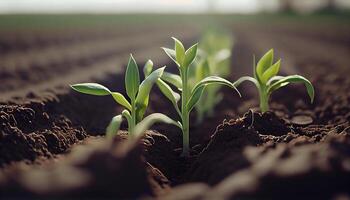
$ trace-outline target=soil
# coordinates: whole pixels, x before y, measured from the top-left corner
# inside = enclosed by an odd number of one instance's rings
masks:
[[[316,98],[313,104],[309,104],[305,88],[301,85],[290,85],[273,94],[271,101],[271,111],[261,114],[258,110],[257,91],[252,85],[245,84],[240,87],[243,98],[228,88],[223,88],[224,100],[216,108],[215,116],[208,118],[200,125],[191,124],[191,158],[181,158],[181,132],[177,128],[160,124],[155,125],[152,131],[147,131],[141,141],[128,141],[126,132],[122,131],[112,141],[103,137],[104,129],[113,115],[122,111],[110,98],[92,97],[75,93],[69,89],[68,84],[84,81],[96,81],[119,91],[123,91],[123,81],[122,67],[116,69],[116,64],[124,66],[129,52],[134,51],[140,64],[151,56],[160,64],[168,63],[157,47],[167,43],[169,33],[177,35],[188,43],[198,38],[198,31],[189,27],[186,31],[173,26],[160,33],[154,28],[141,27],[137,30],[124,31],[112,30],[108,32],[79,30],[64,33],[40,34],[36,32],[26,35],[19,32],[13,40],[2,39],[10,37],[4,33],[0,41],[1,52],[4,59],[0,59],[1,100],[0,109],[0,195],[9,198],[116,198],[209,199],[350,199],[350,97],[349,61],[350,45],[350,29],[349,25],[320,24],[314,27],[306,24],[279,24],[273,27],[252,23],[244,24],[236,23],[227,25],[234,28],[235,44],[232,61],[233,69],[229,80],[251,74],[251,60],[254,53],[259,56],[271,46],[283,59],[282,74],[299,73],[310,79],[316,90]],[[177,117],[169,102],[154,87],[148,113],[156,111]],[[80,54],[66,53],[67,49],[82,50]],[[57,57],[52,56],[47,49],[56,49]],[[168,70],[175,70],[174,66],[168,65]],[[195,122],[195,112],[190,119]]]

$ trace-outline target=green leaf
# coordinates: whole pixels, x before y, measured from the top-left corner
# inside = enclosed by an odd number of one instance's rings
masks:
[[[122,94],[117,92],[112,92],[107,88],[102,85],[95,83],[84,83],[80,84],[76,84],[71,86],[73,89],[79,92],[86,94],[101,96],[112,95],[112,96],[116,102],[128,109],[131,110],[131,106],[130,104]]]
[[[223,78],[216,76],[210,76],[203,79],[194,86],[191,93],[193,94],[196,90],[202,86],[204,86],[212,84],[219,84],[228,86],[236,90],[237,93],[241,96],[240,92],[237,89],[234,84],[227,80]]]
[[[195,44],[192,46],[187,50],[186,50],[185,54],[184,67],[188,67],[194,60],[197,54],[197,50],[198,44]]]
[[[180,76],[178,75],[166,72],[164,72],[161,78],[165,81],[173,85],[179,89],[180,91],[182,88],[182,81]]]
[[[290,83],[297,82],[303,82],[307,90],[307,92],[310,98],[311,102],[313,102],[314,98],[314,88],[310,81],[305,78],[305,77],[298,75],[289,75],[291,76],[287,76],[275,82],[268,87],[268,94],[270,94],[275,90],[284,86]]]
[[[163,114],[159,113],[154,113],[146,117],[140,122],[136,125],[134,134],[135,134],[136,137],[141,137],[145,131],[149,129],[154,123],[160,122],[174,125],[180,128],[181,129],[182,127],[180,123],[173,120],[167,116]]]
[[[162,75],[165,68],[165,66],[154,71],[148,76],[145,79],[141,84],[139,88],[138,94],[136,100],[136,112],[137,121],[139,121],[142,119],[148,105],[150,91],[153,85]]]
[[[126,118],[128,123],[128,128],[130,129],[130,128],[132,125],[132,117],[129,111],[127,110],[123,110],[122,112],[122,116]],[[130,130],[129,130],[129,134],[131,134],[130,131]]]
[[[111,94],[115,101],[126,108],[127,109],[131,111],[131,106],[129,102],[127,100],[121,93],[115,92],[111,92]]]
[[[179,40],[174,37],[171,38],[174,40],[175,44],[176,59],[177,61],[180,65],[181,66],[183,65],[185,57],[185,49],[183,45]]]
[[[180,67],[180,65],[177,61],[176,58],[176,54],[175,50],[163,47],[162,48],[164,51],[168,56],[170,58],[175,62],[178,67]]]
[[[104,86],[96,83],[81,83],[77,84],[71,85],[71,88],[78,92],[91,95],[104,96],[108,95],[110,94],[110,90]]]
[[[161,91],[172,103],[178,113],[179,113],[180,115],[179,110],[177,103],[180,99],[180,95],[172,90],[170,86],[162,80],[160,78],[157,82],[157,85]]]
[[[207,85],[202,85],[198,87],[197,88],[197,89],[192,92],[188,102],[186,105],[186,108],[187,112],[190,112],[193,108],[198,102],[200,100],[200,96],[201,97],[206,86]]]
[[[237,87],[243,82],[245,81],[249,81],[253,83],[254,83],[257,88],[260,88],[259,82],[254,78],[249,76],[244,76],[240,78],[233,83],[234,86]]]
[[[257,65],[256,70],[257,75],[261,81],[261,79],[263,74],[273,63],[274,52],[273,49],[271,49],[260,59]]]
[[[113,117],[106,130],[106,134],[107,138],[110,138],[116,135],[119,129],[122,122],[122,115],[118,115],[114,117]]]
[[[283,76],[274,76],[270,78],[266,84],[268,86],[272,84],[277,81],[282,79],[286,77]]]
[[[279,71],[281,62],[281,59],[279,60],[273,65],[266,70],[263,74],[261,78],[262,83],[267,83],[268,80],[272,77],[277,75]]]
[[[145,64],[143,70],[145,78],[146,77],[152,72],[153,68],[153,64],[152,60],[148,60]]]
[[[140,84],[140,80],[138,67],[136,62],[132,55],[130,55],[129,61],[127,67],[125,77],[125,82],[126,92],[130,99],[135,99]]]

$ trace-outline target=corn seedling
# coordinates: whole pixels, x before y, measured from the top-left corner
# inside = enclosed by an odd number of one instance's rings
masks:
[[[273,65],[274,53],[273,48],[261,58],[257,64],[255,64],[255,58],[253,66],[254,72],[253,70],[254,77],[244,76],[237,80],[234,84],[237,88],[243,81],[249,81],[253,82],[259,91],[260,105],[261,112],[265,112],[269,110],[269,99],[271,95],[274,91],[287,85],[290,83],[299,82],[304,83],[308,94],[312,103],[314,99],[314,90],[313,86],[310,81],[303,77],[299,75],[279,76],[277,75],[280,69],[281,59],[280,59],[275,63]]]
[[[230,73],[230,61],[229,59],[231,55],[232,41],[231,37],[227,34],[223,33],[218,33],[215,31],[209,31],[201,38],[200,53],[198,57],[194,63],[193,70],[192,69],[194,75],[190,75],[192,80],[189,82],[193,85],[200,81],[202,79],[208,76],[213,75],[224,77],[227,77]],[[213,85],[207,87],[203,93],[201,98],[198,102],[195,107],[197,115],[197,124],[201,124],[206,116],[212,116],[214,113],[214,109],[217,104],[223,99],[223,95],[219,91],[221,87],[220,85]]]
[[[123,117],[126,118],[128,125],[128,132],[131,137],[138,137],[154,123],[158,122],[162,122],[175,125],[181,128],[180,124],[161,113],[154,113],[144,118],[143,118],[149,102],[149,96],[151,89],[163,74],[165,67],[160,68],[152,72],[153,64],[150,60],[146,63],[144,69],[145,78],[140,84],[140,79],[138,67],[136,61],[131,54],[127,67],[125,77],[125,83],[126,93],[130,101],[125,98],[124,95],[118,92],[113,92],[104,86],[96,83],[81,83],[70,86],[75,90],[81,93],[98,96],[104,96],[111,95],[116,102],[125,108],[120,115],[113,117],[106,131],[107,136],[113,136],[119,130]]]
[[[168,56],[174,61],[177,66],[179,71],[179,75],[167,73],[164,73],[161,79],[164,79],[158,82],[158,86],[162,92],[172,103],[180,117],[182,130],[183,143],[182,156],[189,156],[190,145],[189,136],[189,114],[196,104],[200,99],[203,92],[206,86],[213,84],[219,84],[228,86],[234,89],[239,93],[238,91],[232,83],[225,79],[217,76],[213,76],[205,77],[192,87],[190,86],[189,81],[189,68],[192,63],[195,59],[197,55],[197,44],[195,44],[186,50],[181,42],[177,39],[173,38],[175,45],[175,49],[163,48],[163,49]],[[173,85],[181,92],[181,96],[177,93],[172,90],[168,83]],[[181,97],[181,108],[178,107],[178,102]]]

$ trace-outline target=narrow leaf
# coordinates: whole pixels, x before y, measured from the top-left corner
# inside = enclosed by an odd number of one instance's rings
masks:
[[[240,78],[233,83],[234,86],[237,87],[243,82],[245,81],[249,81],[253,83],[254,83],[257,88],[260,88],[259,82],[254,78],[249,76],[244,76]]]
[[[174,125],[180,128],[182,128],[181,124],[180,123],[173,120],[167,116],[163,114],[159,113],[154,113],[146,117],[140,122],[136,125],[134,134],[135,134],[136,137],[141,137],[145,131],[149,129],[154,123],[160,122]]]
[[[228,86],[236,90],[237,94],[238,92],[239,96],[241,96],[240,92],[237,89],[234,84],[227,80],[223,78],[216,76],[210,76],[203,79],[194,86],[191,93],[194,93],[196,90],[202,86],[205,86],[211,84],[219,84]]]
[[[175,62],[178,67],[180,67],[180,65],[176,60],[176,54],[175,50],[163,47],[162,48],[166,54],[167,54],[169,58]]]
[[[138,94],[136,99],[136,103],[137,121],[139,121],[142,119],[148,105],[149,97],[150,92],[153,85],[162,75],[165,68],[165,66],[154,71],[148,76],[145,79],[141,84],[139,88]]]
[[[281,59],[279,60],[273,65],[266,70],[263,74],[261,78],[262,83],[267,83],[268,80],[272,77],[277,75],[279,71],[281,62]]]
[[[131,111],[131,106],[129,102],[127,100],[121,93],[115,92],[111,92],[111,94],[115,101],[126,108],[127,109]]]
[[[168,83],[169,83],[176,87],[180,90],[182,89],[182,81],[180,76],[178,75],[166,72],[164,72],[161,78]]]
[[[185,49],[183,45],[179,40],[174,37],[171,38],[174,40],[175,44],[176,59],[178,63],[182,66],[184,62],[185,56]]]
[[[286,77],[283,76],[274,76],[270,78],[269,81],[265,84],[268,86],[272,84],[277,81],[278,81],[282,79]]]
[[[146,77],[152,72],[153,68],[153,64],[152,60],[148,60],[145,64],[143,70],[145,78]]]
[[[272,49],[268,51],[259,61],[257,65],[256,70],[257,76],[261,79],[264,72],[272,65],[273,61],[274,53],[273,49]]]
[[[307,90],[307,92],[310,98],[311,102],[313,102],[314,98],[314,88],[310,81],[306,79],[306,78],[299,75],[291,75],[283,78],[278,81],[274,82],[268,89],[268,94],[270,94],[275,90],[288,84],[289,83],[298,82],[303,82]]]
[[[104,86],[96,83],[81,83],[77,84],[71,85],[71,88],[78,92],[91,95],[104,96],[108,95],[110,94],[110,90]]]
[[[127,67],[125,77],[125,82],[126,92],[130,99],[135,99],[140,84],[140,80],[138,67],[136,62],[132,55],[130,55],[129,61]]]
[[[172,88],[166,83],[162,80],[160,78],[157,82],[157,85],[163,94],[170,100],[177,111],[179,114],[179,109],[177,103],[180,99],[180,95],[172,90]]]
[[[192,46],[187,50],[186,49],[185,56],[184,67],[188,67],[194,60],[197,54],[197,50],[198,44],[195,44]]]

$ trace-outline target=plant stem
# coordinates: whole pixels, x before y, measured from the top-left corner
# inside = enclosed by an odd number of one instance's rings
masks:
[[[136,101],[135,99],[131,99],[131,104],[132,108],[131,113],[131,119],[132,117],[131,123],[129,127],[129,133],[132,138],[134,135],[134,129],[136,125]]]
[[[268,103],[269,99],[269,95],[267,93],[265,88],[262,88],[260,92],[259,90],[260,102],[260,109],[262,113],[263,113],[269,110],[269,106]]]
[[[182,124],[183,140],[183,148],[181,156],[188,157],[189,155],[190,146],[189,141],[189,113],[186,107],[186,105],[188,101],[188,79],[187,75],[188,75],[187,71],[188,71],[186,67],[185,69],[181,70],[180,70],[182,81],[182,94],[181,111],[182,117],[181,115],[182,120]]]

